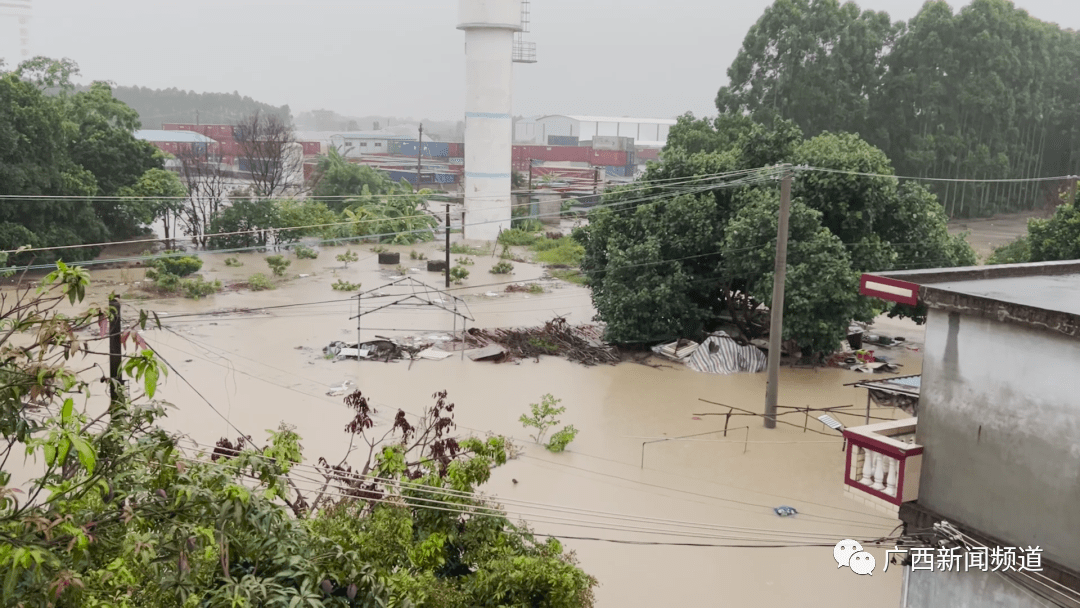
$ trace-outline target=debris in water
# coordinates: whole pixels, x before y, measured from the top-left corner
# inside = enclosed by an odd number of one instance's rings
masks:
[[[795,515],[798,513],[796,509],[792,507],[788,506],[781,506],[774,508],[774,512],[781,517],[787,517]]]
[[[515,329],[489,329],[470,328],[464,335],[465,347],[482,348],[498,345],[506,351],[496,361],[501,362],[527,358],[538,360],[541,355],[563,356],[572,361],[589,366],[604,363],[613,365],[621,361],[621,355],[617,349],[602,342],[600,329],[592,325],[571,326],[563,317],[557,317],[539,327]]]
[[[355,385],[353,381],[349,380],[345,380],[339,385],[332,386],[326,394],[329,396],[339,396],[351,391]]]

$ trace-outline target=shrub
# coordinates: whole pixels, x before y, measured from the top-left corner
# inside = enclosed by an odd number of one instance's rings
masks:
[[[456,259],[456,263],[460,265],[467,266],[474,265],[474,260],[470,258],[462,256]]]
[[[346,268],[347,268],[349,262],[354,262],[358,261],[358,255],[350,250],[343,253],[336,256],[336,260],[344,263]]]
[[[291,262],[280,255],[275,255],[266,257],[266,261],[275,276],[284,276],[287,269],[290,266]]]
[[[458,265],[450,269],[449,275],[452,281],[456,284],[462,283],[469,275],[469,271],[463,266]]]
[[[203,264],[202,260],[195,256],[183,256],[179,257],[170,257],[158,259],[153,262],[153,267],[157,269],[160,273],[165,273],[181,277],[185,277],[199,271]],[[178,253],[174,251],[167,251],[164,253]]]
[[[567,445],[574,440],[578,432],[573,425],[568,425],[552,435],[550,440],[545,447],[550,451],[554,453],[558,453],[564,451]]]
[[[513,265],[506,261],[500,261],[491,268],[489,272],[493,274],[510,274],[513,269]]]
[[[197,277],[192,279],[181,279],[179,286],[180,293],[185,297],[192,299],[199,299],[222,290],[222,284],[220,280],[206,281],[201,277]]]
[[[239,261],[237,257],[229,257],[224,260],[225,266],[230,267],[239,267],[243,266],[243,263]]]
[[[557,417],[565,412],[566,407],[557,407],[561,400],[555,398],[549,393],[542,396],[540,404],[530,404],[531,416],[524,414],[520,416],[519,421],[524,427],[537,429],[536,434],[530,436],[537,443],[541,443],[549,428],[559,424]]]
[[[294,252],[299,259],[318,259],[319,252],[307,246],[299,245],[293,248]]]
[[[256,273],[250,276],[246,285],[253,291],[273,290],[275,286],[272,282],[269,277],[261,273]]]
[[[425,260],[426,256],[424,253],[413,250],[410,253],[410,258],[414,260]]]
[[[360,289],[362,283],[352,283],[339,279],[332,284],[332,289],[338,291],[356,291]]]
[[[370,248],[370,251],[374,253],[384,253],[388,251],[388,248],[381,245],[377,245]]]
[[[501,233],[498,238],[498,243],[503,245],[516,246],[524,246],[531,245],[543,237],[517,228],[512,228]]]
[[[402,265],[398,265],[395,269],[395,271],[399,274],[405,277],[408,273],[408,268]]]
[[[532,294],[538,294],[544,292],[543,286],[537,283],[532,283],[528,285],[528,292]]]
[[[543,230],[543,224],[538,218],[523,218],[519,219],[513,219],[511,224],[513,229],[517,229],[527,233],[535,232]]]
[[[1030,244],[1026,236],[1022,236],[1007,244],[994,249],[992,253],[985,263],[992,265],[999,264],[1027,263],[1031,261],[1031,251]]]
[[[585,251],[584,247],[572,239],[559,239],[554,241],[550,240],[541,241],[541,243],[554,243],[554,246],[546,246],[542,249],[538,250],[536,257],[537,261],[550,265],[573,266],[578,266],[584,257]]]
[[[450,251],[452,254],[469,255],[485,255],[489,252],[485,249],[474,247],[468,245],[455,243],[456,244],[451,244]]]
[[[551,276],[555,278],[579,285],[587,285],[587,278],[579,269],[554,269],[550,271]]]

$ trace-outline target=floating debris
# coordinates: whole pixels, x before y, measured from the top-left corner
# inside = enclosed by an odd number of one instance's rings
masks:
[[[602,342],[600,329],[593,325],[572,326],[562,317],[557,317],[539,327],[515,329],[495,329],[489,330],[473,328],[465,332],[464,341],[466,347],[481,348],[497,345],[503,348],[504,352],[493,359],[498,362],[529,358],[537,360],[543,355],[563,356],[570,360],[588,366],[600,364],[616,364],[622,360],[618,349]]]
[[[787,517],[795,515],[798,513],[796,509],[792,507],[788,506],[780,506],[773,509],[776,514],[781,517]]]

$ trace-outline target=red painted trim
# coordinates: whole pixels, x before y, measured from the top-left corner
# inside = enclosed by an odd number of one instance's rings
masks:
[[[905,474],[907,464],[906,459],[899,461],[899,467],[897,484],[896,497],[898,500],[897,504],[901,504],[903,500],[903,493]]]
[[[864,435],[854,433],[845,429],[842,434],[848,439],[849,443],[853,443],[860,446],[872,448],[876,451],[896,458],[903,459],[915,455],[922,454],[923,450],[922,446],[915,447],[908,449],[902,449],[882,442]]]
[[[901,496],[902,496],[900,481],[898,477],[897,496],[891,496],[860,483],[858,481],[845,478],[845,484],[858,490],[864,492],[898,506],[902,504]]]
[[[870,274],[863,274],[860,278],[860,294],[885,300],[905,304],[916,305],[918,302],[919,285],[912,283]],[[872,288],[867,288],[866,284],[869,280],[875,282],[904,289],[911,290],[912,296],[903,296],[879,291]]]
[[[845,481],[848,481],[850,478],[851,472],[852,452],[855,446],[849,441],[847,443],[846,455],[845,472]]]

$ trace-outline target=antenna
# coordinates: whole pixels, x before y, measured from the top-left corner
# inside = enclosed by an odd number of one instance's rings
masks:
[[[518,63],[536,63],[536,46],[535,42],[525,41],[522,34],[530,32],[530,23],[531,19],[530,0],[521,0],[521,31],[514,33],[513,52],[512,61]]]

